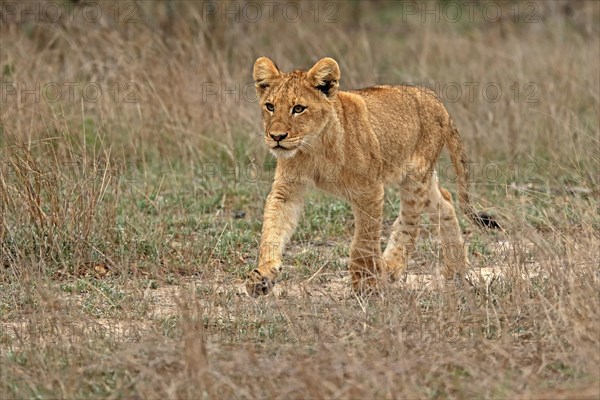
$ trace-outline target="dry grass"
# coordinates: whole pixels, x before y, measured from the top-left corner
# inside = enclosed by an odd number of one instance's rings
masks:
[[[102,18],[85,21],[85,5],[65,6],[59,21],[33,21],[55,13],[46,1],[24,18],[17,3],[2,3],[0,34],[1,104],[0,113],[0,398],[231,398],[600,398],[599,203],[599,142],[600,6],[596,2],[554,3],[481,2],[470,23],[466,14],[456,23],[421,20],[424,4],[415,2],[416,16],[392,2],[318,3],[291,3],[282,2],[271,22],[265,4],[259,2],[263,15],[255,24],[245,2],[228,3],[241,11],[239,23],[223,12],[225,5],[191,3],[87,3],[87,8],[102,9]],[[388,289],[383,299],[360,300],[350,293],[345,261],[352,228],[351,212],[343,202],[313,192],[286,259],[290,265],[274,296],[253,300],[242,289],[243,276],[255,263],[263,203],[274,167],[260,140],[260,115],[253,99],[251,68],[257,56],[270,55],[283,70],[309,65],[326,54],[340,61],[343,88],[408,81],[439,88],[464,137],[473,167],[473,198],[503,221],[503,232],[484,232],[464,223],[473,268],[468,283],[444,287],[434,279],[440,252],[433,230],[424,229],[406,281]],[[393,220],[400,193],[389,188],[385,219]],[[281,15],[285,3],[302,9],[303,18],[293,23]],[[500,6],[504,17],[491,23],[481,16],[482,8]],[[446,158],[439,163],[442,179],[454,190]],[[482,91],[493,83],[502,90],[502,98],[493,102],[494,90]],[[427,3],[441,11],[448,2]],[[59,86],[63,98],[54,102]]]

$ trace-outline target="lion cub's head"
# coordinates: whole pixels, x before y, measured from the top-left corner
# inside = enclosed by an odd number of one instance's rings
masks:
[[[282,73],[270,59],[262,57],[255,62],[253,76],[263,112],[263,118],[265,133],[265,140],[271,151],[277,158],[287,158],[292,157],[299,151],[307,150],[316,145],[315,140],[326,125],[333,110],[333,100],[336,96],[339,84],[340,74],[339,67],[336,61],[330,58],[324,58],[319,61],[308,71],[296,70],[290,73]]]

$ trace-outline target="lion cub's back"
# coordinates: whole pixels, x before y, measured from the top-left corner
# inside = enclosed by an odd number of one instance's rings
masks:
[[[444,140],[444,133],[450,122],[450,117],[442,102],[433,91],[423,87],[406,85],[392,86],[385,85],[350,91],[363,98],[367,107],[371,126],[380,143],[382,155],[386,168],[393,168],[413,159],[433,158],[438,155]]]
[[[442,102],[436,94],[431,90],[422,86],[400,85],[381,85],[360,89],[349,91],[359,95],[364,99],[370,114],[377,126],[379,121],[383,121],[386,126],[394,126],[397,124],[401,124],[403,128],[410,127],[421,123],[423,118],[447,118],[448,114]]]

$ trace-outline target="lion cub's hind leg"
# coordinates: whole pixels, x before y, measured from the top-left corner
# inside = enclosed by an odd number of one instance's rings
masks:
[[[468,262],[466,249],[457,217],[450,193],[439,186],[435,172],[432,180],[430,180],[429,193],[429,198],[426,204],[426,210],[429,214],[430,223],[434,224],[439,227],[439,231],[442,247],[442,252],[444,260],[444,267],[443,274],[446,279],[450,279],[461,276],[465,273]]]
[[[386,271],[390,280],[393,281],[397,280],[407,267],[407,263],[415,248],[415,241],[419,231],[419,225],[421,212],[427,205],[429,193],[429,188],[428,179],[424,182],[413,178],[407,178],[401,185],[401,199],[400,212],[392,227],[392,232],[386,248],[383,255],[383,259]]]

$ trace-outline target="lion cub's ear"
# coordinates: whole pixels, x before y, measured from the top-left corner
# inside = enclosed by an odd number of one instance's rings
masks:
[[[334,95],[337,91],[339,86],[340,72],[337,62],[331,58],[323,58],[316,63],[307,73],[307,77],[309,81],[314,87],[328,96],[328,97]]]
[[[256,89],[259,96],[282,74],[273,62],[273,61],[266,57],[261,57],[256,60],[253,71],[253,76],[255,83]]]

